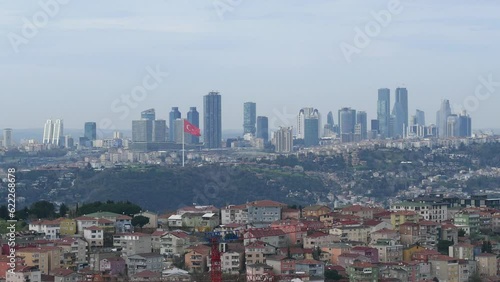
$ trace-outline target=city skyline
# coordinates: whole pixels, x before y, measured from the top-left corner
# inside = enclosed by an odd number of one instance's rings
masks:
[[[498,88],[500,67],[494,63],[499,43],[499,26],[494,4],[486,1],[465,2],[443,1],[429,5],[404,2],[402,11],[376,36],[347,62],[340,47],[342,43],[352,44],[357,28],[362,30],[373,18],[372,13],[387,9],[387,1],[356,2],[328,1],[276,3],[243,3],[221,16],[211,3],[183,3],[179,1],[153,1],[151,5],[139,7],[127,0],[119,12],[109,2],[93,8],[92,1],[86,6],[74,3],[61,7],[61,12],[15,53],[8,39],[10,33],[20,34],[24,18],[29,18],[40,8],[35,4],[29,5],[20,1],[5,3],[0,23],[0,34],[4,39],[0,45],[0,74],[3,78],[3,91],[8,96],[10,106],[0,112],[0,128],[20,129],[37,127],[41,120],[62,117],[67,128],[79,128],[86,120],[95,120],[102,129],[102,120],[109,119],[114,128],[125,129],[141,110],[156,107],[159,118],[168,120],[168,109],[178,105],[185,113],[190,106],[202,107],[200,96],[214,88],[225,95],[223,123],[227,129],[239,129],[243,121],[240,113],[241,102],[250,98],[259,105],[259,113],[269,117],[270,128],[277,128],[273,121],[286,114],[293,114],[305,105],[315,106],[322,114],[346,106],[366,111],[370,120],[375,118],[376,89],[406,87],[412,95],[409,112],[420,109],[426,112],[430,123],[441,99],[450,99],[455,113],[475,95],[476,88],[486,81],[492,89]],[[500,104],[499,95],[488,95],[469,113],[475,121],[475,128],[497,128],[495,105]],[[157,82],[144,99],[133,100],[130,107],[123,109],[122,95],[128,95],[151,72],[159,75]],[[123,110],[113,111],[113,105]]]

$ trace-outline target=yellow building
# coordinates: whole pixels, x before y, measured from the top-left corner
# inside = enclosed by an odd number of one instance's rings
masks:
[[[60,235],[63,236],[68,236],[75,235],[77,232],[77,225],[75,220],[73,219],[64,219],[60,221]]]
[[[405,223],[406,222],[410,222],[415,223],[419,220],[419,216],[416,212],[412,211],[400,210],[402,211],[398,211],[391,213],[391,223],[394,230],[399,230],[400,225]]]
[[[35,266],[39,268],[42,274],[50,275],[52,270],[56,269],[61,267],[61,250],[59,247],[43,246],[45,247],[26,248],[17,250],[17,255],[24,258],[25,264],[28,266]]]
[[[427,249],[423,247],[418,245],[415,245],[413,246],[403,250],[403,260],[404,262],[408,262],[412,261],[412,254],[422,251]]]

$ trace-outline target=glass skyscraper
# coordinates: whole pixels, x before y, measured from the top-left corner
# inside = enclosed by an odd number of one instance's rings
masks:
[[[377,114],[377,118],[379,122],[379,132],[383,139],[384,138],[391,137],[389,127],[390,129],[390,89],[386,88],[382,88],[378,90]]]
[[[410,125],[408,121],[409,117],[408,104],[408,92],[406,88],[396,88],[396,102],[400,104],[401,106],[401,117],[398,117],[398,119],[401,119],[401,123],[403,123],[405,128]]]
[[[304,145],[307,147],[311,146],[315,146],[319,144],[319,121],[318,117],[311,116],[309,117],[304,119]]]
[[[176,138],[175,122],[176,120],[181,118],[181,114],[177,107],[172,107],[172,108],[169,114],[169,141],[174,142],[175,142]]]
[[[156,119],[155,112],[155,110],[153,109],[147,109],[149,110],[142,111],[141,114],[141,119],[148,120],[152,120],[152,121]]]
[[[199,114],[196,107],[190,107],[190,109],[188,113],[187,114],[187,119],[190,123],[199,128]],[[199,137],[188,134],[186,139],[186,143],[193,144],[198,144],[199,142]]]
[[[257,128],[256,137],[258,138],[262,138],[264,141],[264,143],[267,143],[269,139],[268,119],[267,117],[263,116],[258,116],[257,119]]]
[[[147,120],[143,119],[144,120],[133,120],[132,123],[132,142],[152,142],[153,134],[153,123],[151,120]]]
[[[203,114],[204,118],[204,142],[206,148],[220,148],[222,140],[222,129],[221,106],[221,95],[217,92],[211,92],[204,96],[204,110]]]
[[[252,102],[248,102],[244,103],[244,122],[243,124],[244,134],[248,134],[249,133],[253,135],[255,135],[256,131],[256,103]]]
[[[367,113],[364,111],[358,111],[356,115],[356,124],[360,125],[360,136],[361,140],[364,140],[368,138],[367,117]]]
[[[97,127],[95,122],[86,122],[84,125],[84,136],[87,140],[92,141],[93,141],[97,139]]]

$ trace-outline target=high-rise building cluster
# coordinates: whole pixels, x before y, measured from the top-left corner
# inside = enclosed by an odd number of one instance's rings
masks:
[[[44,125],[44,129],[42,143],[44,144],[48,144],[57,146],[61,146],[64,144],[63,125],[63,121],[62,119],[58,119],[54,120],[48,119]]]

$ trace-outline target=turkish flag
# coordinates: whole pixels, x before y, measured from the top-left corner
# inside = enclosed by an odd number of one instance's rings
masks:
[[[185,119],[184,120],[184,132],[188,133],[195,136],[201,136],[200,129],[189,122]]]

